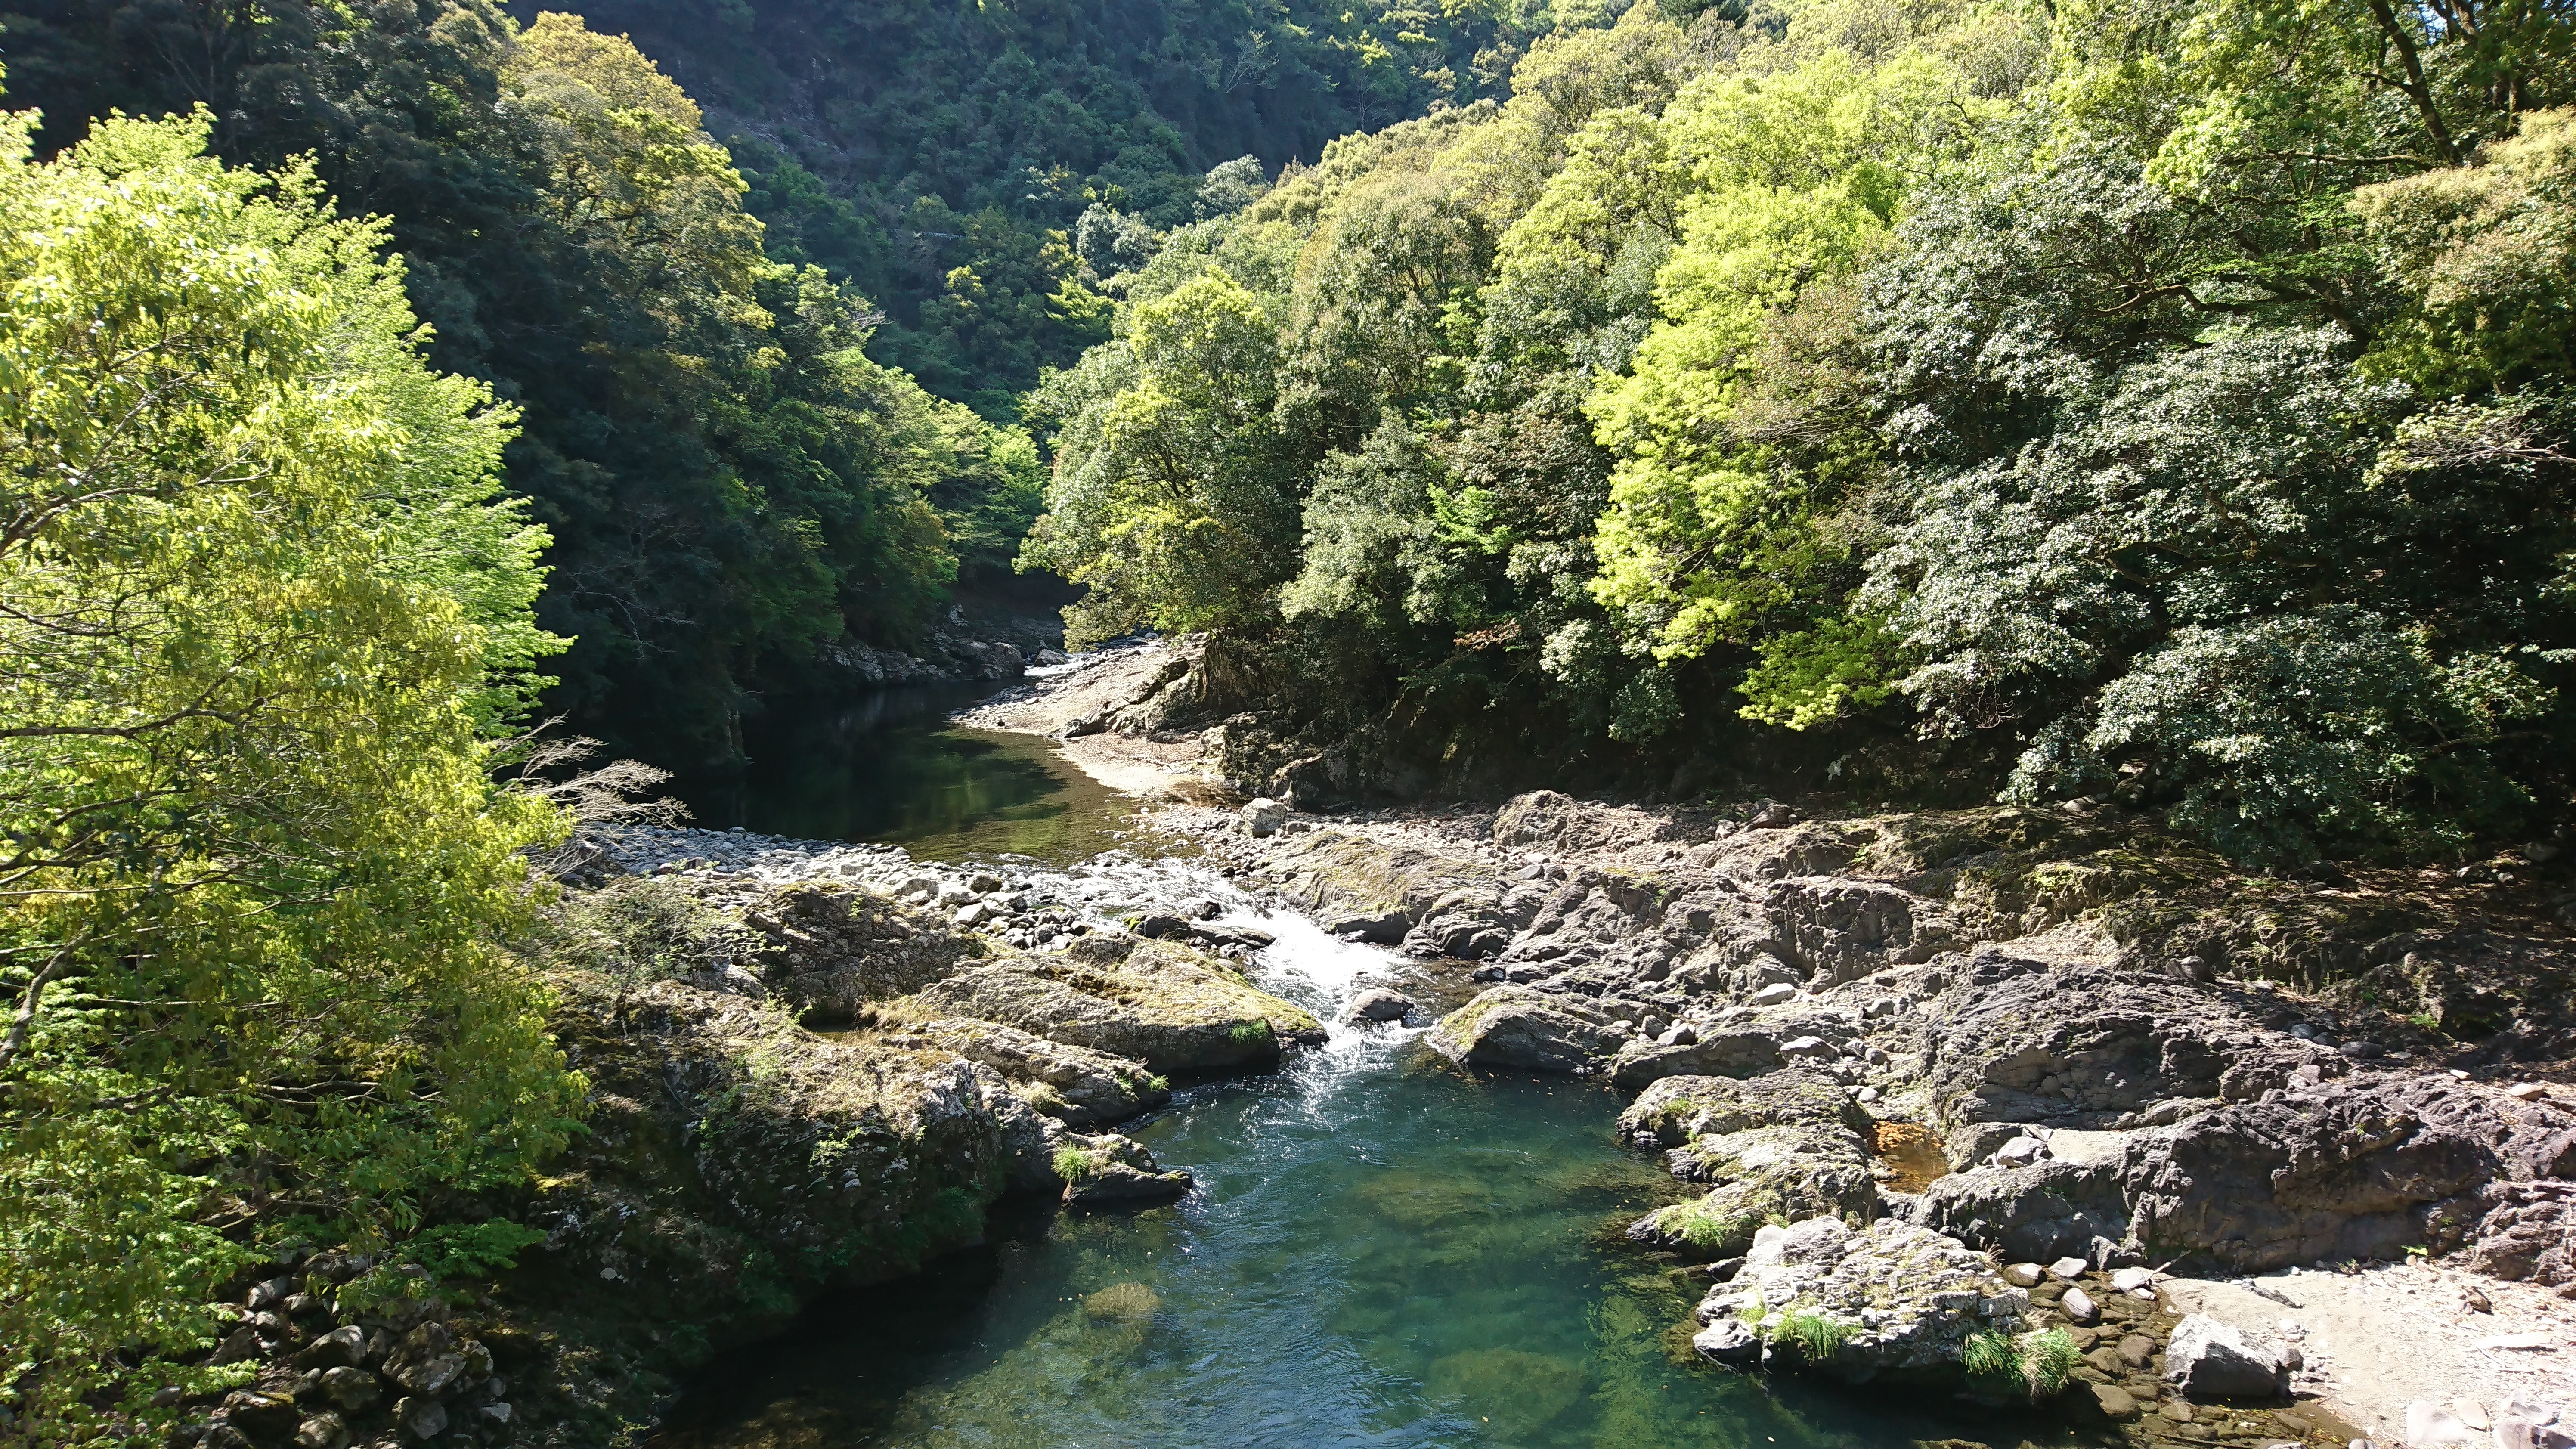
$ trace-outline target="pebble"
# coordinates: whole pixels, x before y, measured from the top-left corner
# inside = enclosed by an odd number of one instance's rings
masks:
[[[2521,1082],[2506,1088],[2506,1095],[2515,1099],[2528,1102],[2536,1100],[2548,1094],[2548,1084],[2541,1082]]]

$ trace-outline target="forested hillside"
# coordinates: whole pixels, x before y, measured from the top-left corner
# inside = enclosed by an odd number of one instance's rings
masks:
[[[1317,0],[1064,0],[972,5],[949,0],[743,0],[723,6],[612,0],[586,10],[593,29],[629,35],[689,89],[752,186],[748,206],[769,225],[772,256],[822,265],[887,309],[875,355],[991,417],[1010,418],[1041,366],[1066,364],[1107,332],[1096,283],[1131,262],[1143,234],[1239,205],[1244,173],[1202,195],[1202,173],[1249,155],[1270,175],[1346,133],[1508,90],[1509,70],[1531,39],[1555,26],[1607,20],[1599,0],[1321,3]]]
[[[2026,7],[1821,0],[1781,13],[1628,11],[1615,27],[1542,39],[1517,67],[1512,94],[1344,139],[1239,215],[1193,223],[1120,280],[1114,338],[1044,384],[1030,406],[1058,456],[1047,508],[1025,556],[1089,584],[1078,631],[1217,629],[1234,696],[1288,735],[1230,735],[1244,776],[1323,748],[1340,782],[1583,774],[1685,790],[1721,775],[1886,796],[2109,797],[2156,810],[2245,860],[2434,855],[2564,816],[2576,722],[2563,693],[2576,632],[2567,303],[2576,215],[2575,31],[2553,10],[2141,0]]]

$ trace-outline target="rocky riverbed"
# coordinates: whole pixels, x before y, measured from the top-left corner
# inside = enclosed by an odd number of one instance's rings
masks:
[[[1719,1287],[1700,1311],[1711,1356],[1797,1363],[1854,1376],[1949,1365],[1983,1321],[2025,1336],[2062,1330],[2081,1350],[2067,1374],[2134,1436],[2152,1440],[2342,1432],[2427,1442],[2568,1443],[2576,1228],[2576,1089],[2560,1085],[2576,1041],[2569,1005],[2571,896],[2546,846],[2451,870],[2252,878],[2107,806],[1810,818],[1774,801],[1652,810],[1536,792],[1493,804],[1387,806],[1347,800],[1322,760],[1281,767],[1274,779],[1185,782],[1160,817],[1340,934],[1470,963],[1489,989],[1439,1020],[1429,1039],[1464,1068],[1605,1075],[1638,1097],[1621,1130],[1708,1196],[1637,1223],[1639,1246],[1739,1276],[1759,1233],[1831,1220],[1851,1231],[1801,1239],[1793,1257],[1880,1284],[1845,1310]],[[2232,1316],[2278,1392],[2314,1406],[2289,1422],[2211,1411],[2220,1381],[2165,1362],[2173,1327],[2197,1307]],[[1126,666],[1145,687],[1058,721],[1042,686],[1008,706],[1017,727],[1086,730],[1102,719],[1141,739],[1186,737],[1187,648]],[[2286,1276],[2323,1301],[2364,1298],[2433,1262],[2451,1287],[2380,1324],[2347,1313],[2330,1336],[2299,1322]],[[1947,1306],[1918,1314],[1894,1260],[1919,1257],[1940,1242],[2033,1277],[2027,1309],[1985,1283],[1915,1274]],[[1892,1123],[1928,1129],[1949,1171],[1909,1192],[1873,1142]],[[1945,1350],[1890,1331],[1891,1315],[1941,1319]],[[1829,1355],[1784,1346],[1783,1327],[1837,1340]],[[1201,736],[1214,777],[1235,722]],[[2402,1346],[2419,1338],[2458,1347],[2410,1364]],[[2095,1343],[2117,1319],[2143,1329]]]
[[[569,896],[550,924],[560,1038],[595,1085],[589,1135],[566,1168],[509,1213],[546,1234],[485,1292],[383,1302],[352,1291],[367,1264],[284,1254],[244,1289],[241,1322],[221,1353],[252,1375],[196,1431],[203,1444],[618,1443],[655,1418],[679,1373],[715,1346],[775,1330],[814,1291],[901,1274],[976,1236],[1003,1194],[1045,1193],[1079,1209],[1172,1196],[1191,1178],[1112,1130],[1195,1077],[1262,1069],[1322,1038],[1322,1024],[1237,969],[1285,929],[1382,944],[1470,982],[1466,1001],[1386,987],[1348,1002],[1353,1021],[1412,1022],[1458,1070],[1586,1077],[1630,1096],[1619,1138],[1669,1168],[1679,1201],[1631,1223],[1628,1252],[1708,1284],[1681,1335],[1705,1361],[2015,1403],[2136,1442],[2571,1443],[2576,1117],[2558,1085],[2571,1036],[2567,933],[2528,863],[2475,877],[2253,880],[2109,810],[1813,816],[1767,800],[1658,810],[1535,792],[1496,802],[1335,808],[1314,768],[1274,783],[1221,779],[1186,719],[1193,655],[1148,645],[1042,678],[980,712],[984,725],[1072,735],[1085,768],[1161,794],[1158,844],[1066,869],[1013,861],[934,866],[890,848],[683,830],[594,833],[563,858]]]

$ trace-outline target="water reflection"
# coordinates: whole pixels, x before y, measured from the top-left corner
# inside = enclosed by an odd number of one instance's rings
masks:
[[[951,727],[949,714],[992,693],[992,685],[887,689],[834,708],[781,707],[746,727],[745,747],[753,763],[739,779],[723,782],[684,782],[683,793],[701,823],[806,839],[883,841],[903,844],[917,859],[950,860],[1008,852],[1066,864],[1113,848],[1131,824],[1132,802],[1064,762],[1043,738]]]

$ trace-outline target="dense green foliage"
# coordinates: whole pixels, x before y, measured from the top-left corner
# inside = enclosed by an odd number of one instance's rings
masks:
[[[1511,95],[1343,140],[1239,214],[1189,225],[1120,280],[1112,340],[1040,388],[1032,412],[1061,456],[1028,558],[1091,582],[1084,629],[1220,627],[1274,663],[1262,694],[1315,738],[1368,730],[1424,761],[1801,759],[1846,789],[1918,789],[1937,774],[2024,800],[2116,795],[2254,860],[2440,853],[2565,808],[2576,720],[2562,693],[2576,644],[2576,494],[2564,305],[2576,208],[2575,26],[2551,9],[2274,7],[2257,0],[2110,0],[2071,9],[1823,0],[1781,11],[1706,10],[1685,24],[1644,3],[1610,27],[1544,38],[1518,64]],[[1172,349],[1167,314],[1231,320],[1222,349]]]
[[[555,15],[521,28],[476,0],[348,9],[278,4],[178,7],[69,2],[6,18],[13,100],[46,110],[45,144],[61,144],[113,105],[141,115],[208,105],[218,152],[238,163],[275,167],[304,152],[344,212],[386,215],[439,365],[489,381],[523,416],[506,475],[554,537],[543,622],[575,642],[548,703],[594,733],[682,766],[734,757],[736,718],[764,682],[793,682],[822,642],[906,640],[929,618],[961,571],[998,571],[1035,508],[1040,465],[1025,436],[938,400],[866,354],[873,307],[814,268],[772,261],[728,154],[705,135],[696,105],[630,45]]]
[[[499,495],[497,468],[515,416],[480,384],[428,369],[381,225],[334,220],[308,171],[263,178],[204,158],[208,121],[111,122],[54,164],[31,165],[28,119],[0,120],[0,788],[0,1245],[0,1400],[24,1442],[82,1441],[167,1381],[211,1387],[227,1370],[164,1361],[212,1342],[211,1294],[263,1238],[299,1232],[377,1246],[413,1237],[429,1199],[522,1180],[566,1140],[581,1088],[541,1025],[542,992],[503,946],[532,906],[524,849],[560,833],[550,805],[489,784],[486,736],[525,709],[540,658],[561,646],[532,623],[544,534]],[[449,1249],[520,1241],[490,1228]]]
[[[1311,162],[1334,137],[1502,91],[1519,51],[1556,24],[1597,22],[1600,0],[1274,0],[750,0],[718,6],[657,0],[610,0],[587,8],[592,28],[629,34],[697,96],[752,185],[750,208],[771,226],[773,256],[821,265],[887,308],[877,354],[938,393],[1004,418],[1044,365],[1063,365],[1107,334],[1097,281],[1119,269],[1117,248],[1250,198],[1239,187],[1204,186],[1202,173],[1244,156],[1271,173],[1297,157]]]

